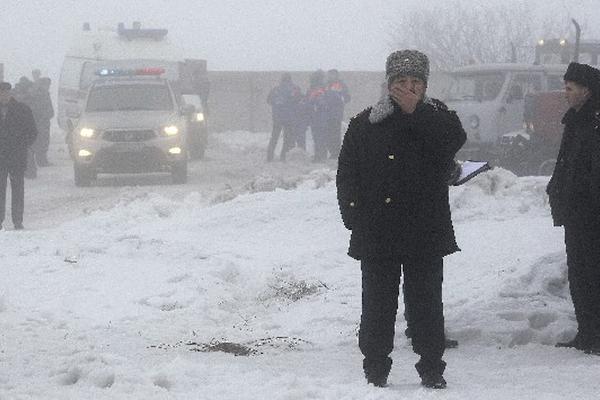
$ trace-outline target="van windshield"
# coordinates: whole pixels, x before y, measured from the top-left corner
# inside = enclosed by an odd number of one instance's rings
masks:
[[[136,111],[167,111],[173,109],[173,103],[167,85],[145,84],[124,85],[104,86],[97,86],[92,89],[89,95],[86,107],[86,112]]]
[[[466,75],[455,75],[452,83],[448,92],[447,101],[467,101],[471,100],[482,101],[490,101],[497,98],[501,90],[505,80],[505,74],[498,72],[492,73],[481,73]]]

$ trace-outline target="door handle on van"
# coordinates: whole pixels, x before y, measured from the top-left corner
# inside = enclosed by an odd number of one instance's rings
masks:
[[[65,99],[65,102],[73,104],[77,104],[78,102],[78,100],[74,99],[76,100],[70,99]]]

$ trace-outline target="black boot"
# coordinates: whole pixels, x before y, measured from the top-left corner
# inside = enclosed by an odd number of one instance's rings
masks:
[[[555,344],[555,347],[560,348],[578,348],[579,344],[579,343],[576,337],[570,341],[566,342],[559,342]]]
[[[392,362],[391,358],[387,357],[383,359],[376,359],[374,360],[365,358],[363,361],[363,367],[364,373],[368,383],[373,385],[377,387],[387,387],[387,380],[389,373],[391,369]]]
[[[555,347],[560,348],[574,348],[579,350],[583,350],[585,340],[583,340],[581,335],[578,333],[572,340],[565,342],[559,342],[555,344]]]
[[[435,372],[427,372],[421,376],[421,384],[425,387],[433,389],[446,389],[447,384],[441,373]]]

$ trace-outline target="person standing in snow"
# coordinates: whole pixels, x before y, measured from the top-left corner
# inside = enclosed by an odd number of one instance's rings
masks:
[[[37,131],[32,112],[28,106],[15,100],[11,94],[11,85],[7,82],[0,82],[0,230],[5,216],[5,210],[7,179],[10,178],[11,186],[12,221],[16,230],[23,229],[24,195],[24,177],[27,164],[28,150],[36,139]]]
[[[33,111],[36,107],[34,106],[35,100],[33,93],[34,86],[32,81],[25,76],[22,76],[16,84],[12,92],[13,96],[18,102],[26,105]],[[25,172],[25,177],[29,179],[33,179],[37,177],[37,165],[35,159],[35,154],[33,148],[29,147],[27,151],[28,152],[27,161],[27,166]]]
[[[47,77],[40,77],[33,86],[32,93],[33,101],[31,107],[38,130],[38,136],[32,148],[35,155],[35,161],[38,166],[43,167],[50,166],[47,155],[49,149],[51,120],[54,116],[54,110],[49,90],[52,81]]]
[[[564,226],[569,285],[578,327],[577,335],[571,341],[557,343],[558,347],[574,348],[589,353],[600,355],[600,71],[588,65],[572,62],[564,75],[565,87],[565,95],[570,108],[563,117],[564,131],[555,169],[547,187],[554,226]]]
[[[441,101],[425,97],[430,64],[426,55],[416,50],[402,50],[391,53],[386,62],[386,75],[389,92],[376,104],[360,113],[351,120],[342,144],[336,180],[338,201],[344,226],[352,231],[348,255],[361,261],[362,281],[362,311],[359,335],[359,348],[364,356],[363,369],[367,382],[379,386],[386,386],[392,362],[389,356],[393,348],[400,281],[403,274],[406,308],[410,314],[413,351],[421,356],[415,367],[425,387],[439,389],[447,387],[443,375],[446,365],[443,358],[445,343],[442,295],[443,257],[459,250],[455,238],[448,199],[448,171],[454,167],[454,156],[467,139],[456,112],[450,111]]]
[[[325,73],[319,69],[311,74],[310,79],[309,88],[306,95],[309,119],[309,123],[314,145],[314,153],[312,161],[316,163],[323,162],[327,156],[327,129],[329,117],[325,95],[326,91],[325,78]]]
[[[341,143],[341,126],[343,118],[345,105],[349,102],[351,98],[346,84],[341,80],[337,69],[332,69],[327,72],[327,82],[324,95],[325,101],[327,105],[327,112],[328,116],[326,126],[325,139],[326,147],[329,152],[329,158],[333,159],[337,159],[339,154]]]
[[[295,142],[295,129],[297,129],[298,110],[298,106],[302,96],[300,88],[293,83],[291,75],[288,72],[281,75],[280,83],[271,90],[267,98],[267,102],[272,108],[272,116],[273,126],[272,133],[267,150],[267,162],[273,161],[274,151],[282,131],[283,131],[283,142],[280,157],[280,161],[285,161],[287,151],[292,148],[292,143]]]

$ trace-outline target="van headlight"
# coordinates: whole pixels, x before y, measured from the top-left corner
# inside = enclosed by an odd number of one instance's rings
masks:
[[[200,112],[198,113],[196,113],[195,121],[200,122],[204,121],[205,117],[204,118],[204,113]]]
[[[480,124],[480,120],[478,116],[476,115],[471,115],[469,118],[469,124],[470,128],[475,129],[477,129],[478,128]]]
[[[83,128],[79,131],[79,135],[83,138],[93,138],[95,134],[95,130],[91,128]]]
[[[165,126],[162,130],[163,134],[166,136],[174,136],[178,134],[179,132],[179,130],[177,126],[173,125],[168,125],[170,126]]]

